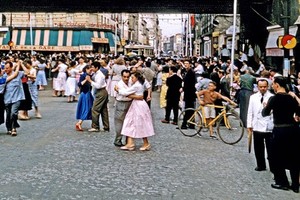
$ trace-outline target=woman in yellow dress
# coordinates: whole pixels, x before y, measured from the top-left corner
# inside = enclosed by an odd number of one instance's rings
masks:
[[[166,65],[162,67],[162,84],[160,94],[160,106],[161,108],[165,108],[166,106],[166,95],[168,87],[167,88],[166,81],[169,76],[169,67]]]

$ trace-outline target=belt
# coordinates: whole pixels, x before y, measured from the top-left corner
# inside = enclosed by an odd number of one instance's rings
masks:
[[[132,100],[126,101],[121,100],[117,100],[118,102],[125,103],[132,102]]]
[[[291,127],[295,126],[295,124],[274,124],[274,127]]]

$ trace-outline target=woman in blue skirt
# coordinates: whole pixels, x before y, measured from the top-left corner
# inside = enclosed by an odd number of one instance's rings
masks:
[[[91,110],[93,103],[93,99],[94,101],[91,91],[91,84],[87,81],[86,80],[86,76],[90,76],[91,72],[92,72],[89,64],[83,68],[83,73],[80,77],[78,84],[78,85],[80,89],[80,93],[78,101],[76,115],[76,119],[79,120],[76,124],[76,130],[79,131],[83,131],[82,127],[81,126],[84,120],[91,120],[92,118]]]

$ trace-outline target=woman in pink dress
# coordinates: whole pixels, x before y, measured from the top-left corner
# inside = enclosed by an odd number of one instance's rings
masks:
[[[122,129],[121,134],[127,136],[127,144],[120,149],[125,150],[135,150],[134,138],[143,138],[144,145],[139,149],[142,151],[150,150],[151,146],[148,141],[148,137],[155,135],[153,126],[151,113],[148,104],[143,100],[138,100],[134,99],[126,115],[123,125]],[[127,89],[122,89],[118,90],[119,94],[126,96],[133,94],[136,95],[143,95],[144,89],[143,82],[144,84],[144,77],[138,72],[134,72],[131,76],[132,86]]]

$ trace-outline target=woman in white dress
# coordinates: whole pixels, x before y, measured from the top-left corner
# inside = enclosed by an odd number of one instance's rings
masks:
[[[54,72],[58,71],[58,73],[57,78],[53,80],[53,89],[57,92],[55,93],[60,92],[60,95],[58,96],[64,96],[64,92],[66,83],[67,76],[66,75],[66,71],[68,66],[65,64],[63,59],[59,59],[61,60],[58,60],[58,64],[56,68],[51,71]]]
[[[151,146],[148,141],[148,137],[155,135],[152,120],[151,112],[148,105],[144,100],[140,100],[134,99],[125,117],[122,129],[121,134],[127,136],[127,144],[120,149],[125,150],[135,150],[134,138],[143,138],[143,146],[139,149],[142,151],[150,150]],[[140,72],[134,72],[131,76],[132,86],[127,89],[120,89],[116,88],[120,95],[127,96],[133,94],[138,96],[143,95],[144,89],[144,78]]]
[[[78,69],[76,69],[76,62],[71,60],[70,65],[67,70],[68,76],[66,83],[65,92],[65,94],[68,98],[68,103],[73,102],[75,101],[76,93],[76,84],[77,86],[76,75],[80,74]]]

